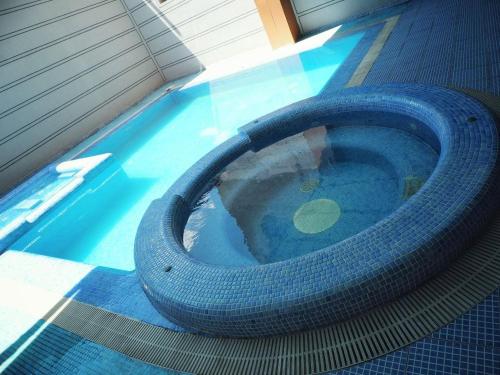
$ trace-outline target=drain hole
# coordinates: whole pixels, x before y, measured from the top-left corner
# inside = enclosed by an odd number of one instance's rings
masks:
[[[473,116],[470,117],[466,120],[468,121],[466,122],[473,123],[477,121],[477,118]]]

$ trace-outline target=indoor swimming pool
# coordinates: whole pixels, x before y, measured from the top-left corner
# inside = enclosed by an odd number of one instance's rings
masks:
[[[359,32],[342,38],[329,40],[321,47],[290,56],[226,77],[175,91],[161,98],[119,129],[79,156],[84,157],[108,153],[112,155],[105,168],[37,220],[33,227],[7,248],[68,259],[96,265],[126,270],[134,270],[133,248],[136,229],[143,214],[151,200],[157,198],[189,167],[214,147],[236,133],[237,128],[258,117],[286,105],[318,94],[353,50],[365,33]]]

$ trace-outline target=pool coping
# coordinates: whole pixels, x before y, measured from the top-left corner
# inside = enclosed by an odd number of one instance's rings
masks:
[[[73,150],[63,155],[58,161],[66,161],[71,153],[80,154],[92,143],[98,143],[99,139],[105,134],[126,125],[132,113],[139,113],[146,109],[148,105],[153,105],[157,100],[161,100],[169,94],[168,89],[174,91],[185,85],[189,79],[181,79],[161,87],[84,141]],[[382,25],[387,19],[380,19],[375,23],[359,25],[354,29],[336,33],[331,38],[339,39],[364,30],[364,35],[357,45],[357,49],[350,54],[345,62],[332,78],[335,84],[341,87],[346,83],[382,28]],[[91,304],[121,314],[155,325],[178,332],[185,332],[186,330],[160,317],[153,317],[140,311],[134,311],[127,307],[124,309],[116,305],[121,297],[116,293],[110,304],[108,293],[103,290],[99,297],[94,296],[92,292],[92,282],[104,282],[99,279],[99,281],[86,281],[82,287],[87,293],[79,293],[74,297],[78,301]],[[121,283],[119,275],[126,275],[135,279],[135,271],[126,271],[99,266],[96,270],[101,275],[106,275],[106,282],[111,282],[118,288]],[[126,287],[123,291],[123,296],[131,297]],[[63,259],[49,257],[48,260],[58,261]],[[138,280],[136,287],[140,288]],[[333,84],[329,81],[328,85]]]

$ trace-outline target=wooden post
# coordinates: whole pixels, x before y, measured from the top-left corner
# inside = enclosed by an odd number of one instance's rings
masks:
[[[271,44],[274,49],[288,44],[292,44],[296,42],[300,35],[300,31],[290,0],[255,0],[255,2],[265,29]]]

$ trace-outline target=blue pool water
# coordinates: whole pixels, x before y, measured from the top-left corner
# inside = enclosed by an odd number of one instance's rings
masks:
[[[337,123],[310,129],[275,143],[257,152],[247,152],[223,169],[203,194],[188,220],[184,233],[184,247],[191,256],[206,263],[236,266],[269,263],[303,255],[341,241],[380,221],[413,196],[430,176],[438,160],[438,151],[419,137],[397,128],[397,123],[411,124],[417,129],[423,129],[424,125],[409,118],[372,114],[373,121],[371,125],[341,126]]]
[[[237,128],[260,116],[291,103],[318,94],[362,38],[362,32],[347,37],[327,42],[322,47],[289,57],[225,78],[177,91],[164,97],[123,127],[106,138],[82,156],[112,153],[112,159],[98,175],[87,181],[57,206],[40,218],[32,229],[15,242],[10,248],[74,260],[91,264],[127,270],[134,270],[133,251],[135,234],[140,220],[151,201],[161,196],[170,185],[190,166],[215,146],[234,134]]]

